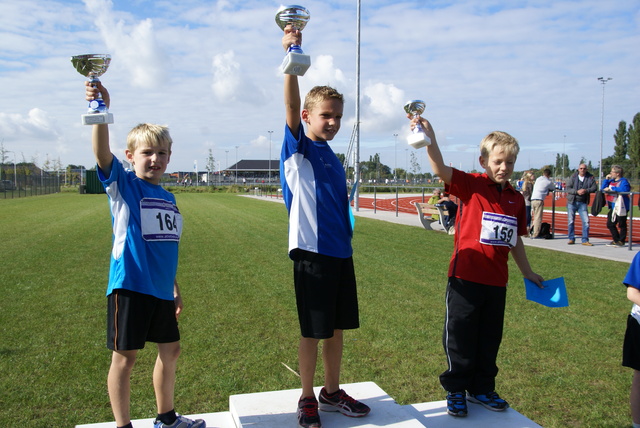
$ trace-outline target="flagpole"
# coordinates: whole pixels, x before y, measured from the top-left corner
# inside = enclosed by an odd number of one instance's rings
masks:
[[[359,195],[360,169],[360,108],[360,38],[361,8],[361,0],[357,0],[357,23],[356,46],[356,106],[355,110],[356,130],[356,145],[354,165],[354,181],[353,185],[357,186],[354,198],[354,209],[359,212]]]

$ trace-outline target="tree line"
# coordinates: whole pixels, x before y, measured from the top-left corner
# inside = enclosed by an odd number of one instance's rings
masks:
[[[613,135],[614,143],[614,147],[613,154],[607,157],[602,159],[602,172],[605,177],[611,166],[616,165],[622,166],[625,172],[625,176],[631,181],[636,182],[640,182],[640,113],[637,113],[630,124],[623,120],[620,121],[616,130]],[[553,176],[560,179],[569,177],[574,171],[568,168],[569,160],[567,155],[558,153],[556,157],[555,165],[544,166],[540,169],[549,168],[553,171]],[[598,177],[599,171],[599,164],[594,165],[591,160],[586,159],[584,156],[580,158],[579,164],[585,164],[590,172],[596,177]]]

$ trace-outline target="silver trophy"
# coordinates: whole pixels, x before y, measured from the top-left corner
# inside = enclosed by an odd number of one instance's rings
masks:
[[[425,134],[419,121],[412,133],[408,138],[408,144],[416,149],[420,148],[425,147],[431,144],[430,138]],[[420,100],[411,100],[406,103],[404,107],[405,112],[412,115],[414,117],[421,115],[424,111],[426,107],[425,101]]]
[[[309,11],[304,7],[296,5],[282,6],[277,12],[275,19],[277,24],[283,31],[289,24],[294,29],[301,31],[304,29],[310,18]],[[288,50],[286,55],[282,63],[281,68],[284,74],[303,76],[310,66],[310,56],[303,53],[302,48],[298,45],[291,45]]]
[[[78,55],[71,57],[71,62],[76,70],[95,86],[95,82],[99,82],[99,77],[103,75],[107,70],[110,64],[111,58],[109,54],[88,54],[84,55]],[[90,101],[87,114],[81,116],[83,125],[106,124],[110,124],[114,122],[113,118],[113,114],[108,112],[108,109],[103,100],[100,93],[97,99]]]

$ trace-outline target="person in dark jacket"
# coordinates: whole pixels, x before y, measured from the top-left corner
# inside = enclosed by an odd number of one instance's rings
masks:
[[[580,164],[578,169],[568,180],[566,184],[567,200],[568,226],[568,231],[569,245],[575,244],[575,214],[577,211],[580,216],[582,224],[582,245],[587,246],[593,246],[589,241],[589,226],[588,207],[590,200],[590,194],[597,190],[597,185],[594,176],[589,173],[585,164]]]

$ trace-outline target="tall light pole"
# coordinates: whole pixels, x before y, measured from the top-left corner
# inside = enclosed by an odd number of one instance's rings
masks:
[[[225,150],[225,161],[226,165],[225,166],[225,170],[228,170],[229,165],[228,164],[228,156],[229,150]]]
[[[566,135],[564,135],[563,144],[563,148],[562,167],[562,178],[564,181],[565,175],[565,166],[566,148]]]
[[[604,112],[605,90],[605,86],[608,81],[612,80],[611,76],[607,78],[600,77],[596,79],[601,82],[602,86],[602,107],[601,126],[600,149],[600,154],[599,177],[599,185],[602,181],[602,171],[603,149],[603,140],[604,118]]]
[[[16,159],[16,155],[14,151],[11,151],[7,150],[4,152],[9,153],[13,153],[14,157],[13,165],[14,173],[14,186],[17,190],[17,178]]]
[[[408,179],[408,148],[405,148],[405,184],[407,183]]]
[[[353,196],[353,205],[356,212],[359,212],[359,198],[360,194],[359,187],[361,171],[360,170],[360,86],[360,43],[361,15],[361,1],[357,0],[356,5],[356,87],[355,125],[356,126],[355,141],[354,166],[354,180],[355,192]]]
[[[237,185],[238,179],[238,145],[235,146],[236,152],[235,150],[236,155],[235,160],[235,182]]]
[[[271,165],[272,151],[271,153],[272,145],[272,135],[274,131],[267,131],[269,134],[269,158],[268,169],[269,185],[271,182]]]
[[[396,181],[397,169],[397,140],[398,134],[396,133],[397,134],[393,134],[395,140],[394,141],[394,182]]]

